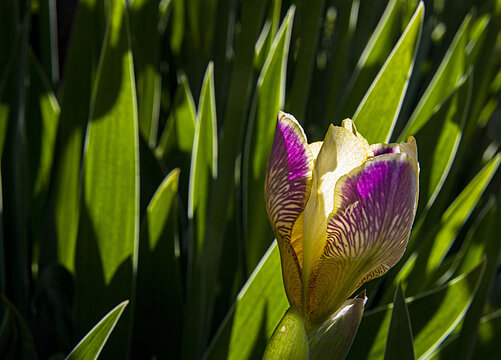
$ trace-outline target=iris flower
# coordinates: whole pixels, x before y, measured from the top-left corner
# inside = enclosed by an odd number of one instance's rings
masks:
[[[341,127],[330,126],[323,142],[308,144],[304,131],[293,116],[280,112],[277,123],[265,181],[265,199],[268,216],[278,243],[281,259],[283,280],[289,303],[302,314],[307,329],[319,326],[337,311],[354,291],[367,281],[382,275],[398,262],[406,249],[417,206],[419,168],[416,143],[412,136],[403,144],[369,144],[365,138],[358,133],[353,122],[348,119],[344,120]]]

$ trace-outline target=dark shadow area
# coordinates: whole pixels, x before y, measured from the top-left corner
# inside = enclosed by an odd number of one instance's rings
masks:
[[[93,226],[89,213],[84,204],[82,204],[80,223],[75,259],[75,281],[76,291],[75,310],[76,332],[75,345],[111,310],[118,304],[127,299],[132,300],[132,286],[133,282],[132,261],[130,257],[124,260],[116,270],[110,282],[106,284],[104,277],[100,251],[97,242],[97,235]],[[100,356],[101,359],[125,359],[130,350],[131,318],[133,303],[131,302],[119,320]]]
[[[177,225],[177,208],[173,198],[171,207],[166,215],[164,226],[154,247],[148,231],[149,227],[148,218],[144,217],[141,230],[138,265],[136,295],[132,344],[132,358],[143,358],[176,359],[180,358],[181,351],[183,320],[183,301],[179,259],[176,257],[175,250],[178,232]]]

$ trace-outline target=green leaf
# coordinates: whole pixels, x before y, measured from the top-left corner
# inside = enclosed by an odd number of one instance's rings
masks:
[[[260,359],[269,338],[283,315],[289,306],[283,287],[281,272],[280,254],[275,241],[270,247],[239,294],[235,303],[221,325],[203,359]]]
[[[424,5],[421,1],[415,12],[406,29],[383,66],[354,114],[353,119],[359,132],[365,136],[370,143],[388,142],[392,133],[406,90],[412,69],[421,32],[424,14]]]
[[[418,251],[417,255],[413,254],[409,259],[401,272],[397,277],[397,281],[405,279],[407,287],[405,291],[409,294],[416,294],[421,290],[429,287],[434,273],[442,262],[453,243],[459,231],[468,218],[475,207],[485,189],[496,172],[501,160],[501,155],[499,154],[489,162],[484,167],[457,197],[444,213],[439,223],[435,225],[431,231],[423,241],[422,247]]]
[[[480,221],[477,225],[476,230],[471,236],[472,242],[464,258],[460,271],[464,269],[469,270],[473,263],[485,258],[486,262],[485,272],[476,295],[464,319],[456,352],[456,359],[471,359],[475,348],[478,328],[485,309],[495,274],[498,268],[497,264],[501,250],[501,242],[492,234],[498,234],[500,230],[499,216],[501,213],[500,208],[496,206],[495,198],[491,198],[485,207]]]
[[[430,119],[415,135],[419,150],[420,176],[420,208],[430,208],[442,186],[448,174],[456,155],[465,121],[468,112],[471,95],[471,74],[469,74],[452,93],[450,97],[442,103],[440,107],[430,118]]]
[[[363,98],[364,94],[369,88],[372,81],[374,79],[388,57],[399,33],[399,24],[401,9],[403,2],[398,0],[390,0],[378,24],[373,32],[362,53],[354,70],[343,94],[343,97],[339,106],[343,108],[343,115],[353,114]]]
[[[60,111],[59,105],[54,94],[50,89],[50,84],[33,52],[29,50],[29,55],[31,71],[29,97],[30,103],[28,111],[29,121],[31,131],[27,135],[29,139],[30,155],[39,158],[34,161],[37,165],[32,167],[33,174],[35,174],[32,185],[33,193],[33,197],[37,198],[42,192],[46,192],[50,181],[50,174],[52,166],[57,129]],[[33,139],[29,137],[35,135],[39,138]]]
[[[471,16],[467,16],[464,20],[434,76],[420,100],[404,129],[399,137],[400,141],[404,141],[409,136],[417,133],[422,126],[427,122],[436,110],[450,95],[455,88],[465,72],[465,50]]]
[[[97,359],[99,356],[111,333],[114,329],[122,313],[129,302],[128,299],[118,305],[97,323],[85,336],[71,352],[67,357],[66,360],[79,360],[83,359],[90,360]]]
[[[193,260],[197,263],[199,263],[205,234],[206,220],[211,183],[217,177],[217,126],[215,102],[214,84],[213,63],[209,63],[205,75],[200,96],[193,145],[189,184],[188,205],[188,219],[194,219],[196,226],[196,231],[194,237],[195,241],[193,244]]]
[[[133,66],[128,29],[128,21],[125,1],[113,1],[110,10],[110,15],[94,89],[84,154],[82,208],[77,250],[75,257],[77,293],[76,306],[77,329],[80,333],[94,323],[100,314],[112,305],[124,298],[131,298],[137,263],[137,252],[139,229],[139,177],[138,128]],[[129,352],[127,345],[128,337],[125,321],[114,345],[108,347],[115,357],[122,357]]]
[[[469,39],[468,44],[466,48],[467,52],[467,56],[466,61],[468,67],[476,62],[483,44],[487,36],[489,23],[491,22],[491,14],[484,14],[473,21],[471,27],[469,35]]]
[[[182,323],[182,311],[183,305],[179,255],[177,254],[179,250],[177,222],[178,222],[176,200],[179,175],[179,170],[175,169],[168,174],[157,189],[147,209],[146,214],[142,221],[139,251],[133,344],[132,357],[138,357],[179,358],[181,334],[178,328],[172,325]],[[165,346],[165,339],[169,339],[170,346]]]
[[[188,81],[185,75],[180,75],[178,81],[178,86],[173,101],[171,114],[168,119],[165,128],[155,152],[156,156],[161,159],[165,159],[172,149],[176,147],[183,153],[191,154],[193,143],[195,130],[196,116],[196,110],[195,105]]]
[[[297,28],[298,40],[295,50],[297,55],[295,59],[294,74],[292,78],[292,86],[288,98],[286,110],[299,119],[303,119],[307,102],[309,97],[312,77],[316,58],[317,46],[321,28],[318,23],[323,13],[325,0],[318,0],[313,2],[307,1],[303,1],[298,4],[301,15],[297,20]]]
[[[273,0],[268,9],[269,13],[268,17],[265,22],[262,30],[256,43],[255,52],[254,65],[256,69],[262,69],[269,55],[270,50],[278,29],[280,20],[280,13],[282,2],[281,0]]]
[[[55,150],[56,136],[60,112],[59,105],[54,94],[51,89],[51,85],[46,77],[40,64],[32,51],[28,51],[30,74],[30,85],[27,96],[26,121],[29,130],[26,134],[27,140],[29,167],[31,177],[29,186],[31,191],[30,208],[30,226],[32,230],[34,243],[44,248],[51,247],[55,244],[48,245],[48,241],[42,242],[42,235],[44,231],[44,219],[46,221],[47,201]],[[34,257],[34,262],[39,263],[38,258]]]
[[[403,360],[406,359],[415,359],[413,345],[413,340],[412,329],[404,293],[399,284],[396,290],[391,318],[384,356],[384,360],[399,359]]]
[[[48,76],[50,80],[50,84],[57,84],[59,80],[59,61],[58,36],[58,29],[56,9],[56,0],[47,0],[39,2],[40,7],[39,12],[38,38],[40,46],[40,54],[43,70]]]
[[[33,359],[37,359],[32,337],[28,327],[16,308],[4,295],[0,294],[0,299],[6,306],[2,322],[0,325],[0,358],[5,359],[21,359],[26,360]]]
[[[159,68],[160,51],[160,47],[162,35],[159,24],[160,18],[159,1],[143,0],[134,0],[130,6],[130,18],[135,69],[137,89],[139,131],[151,148],[156,146],[160,105],[161,83],[161,76]],[[164,11],[168,11],[171,3],[169,0]]]
[[[407,299],[407,303],[414,336],[414,352],[417,359],[426,359],[450,333],[462,319],[472,300],[483,273],[484,262],[473,270],[454,279],[440,287],[415,297]],[[393,304],[366,313],[362,321],[356,338],[347,359],[382,359],[385,349],[385,340],[390,326]]]
[[[202,350],[193,345],[192,337],[196,334],[204,334],[207,330],[202,306],[206,300],[203,290],[207,285],[202,279],[205,274],[201,266],[203,246],[213,246],[211,242],[206,241],[206,228],[212,224],[208,222],[209,214],[209,199],[214,181],[217,175],[217,158],[218,154],[217,141],[217,129],[214,86],[213,62],[210,62],[207,68],[202,86],[198,109],[191,161],[188,196],[188,206],[189,236],[188,243],[188,286],[187,295],[186,318],[185,323],[189,324],[183,328],[184,338],[183,357],[199,357],[198,352]]]
[[[247,130],[246,145],[244,155],[244,164],[243,187],[245,196],[244,201],[244,221],[247,265],[248,273],[251,273],[274,238],[273,233],[269,225],[265,211],[264,197],[255,195],[263,193],[265,174],[273,140],[274,132],[279,109],[283,106],[286,75],[286,65],[293,20],[294,8],[290,8],[276,36],[258,80],[254,110],[250,113],[252,117]]]
[[[58,130],[54,163],[55,168],[54,177],[54,206],[55,228],[57,236],[57,250],[58,260],[74,273],[75,252],[80,210],[80,186],[81,162],[84,138],[84,131],[88,121],[92,87],[102,40],[102,32],[97,4],[97,0],[82,0],[78,4],[65,63],[65,72],[62,80],[60,101],[61,111]],[[82,56],[83,52],[87,56]]]
[[[498,310],[488,315],[482,317],[478,326],[478,331],[475,340],[476,340],[474,349],[470,359],[474,359],[497,360],[499,356],[499,344],[497,340],[501,335],[501,310]],[[431,359],[435,360],[444,359],[451,359],[456,357],[456,351],[460,345],[459,341],[461,340],[458,334],[451,334],[438,350],[433,353]]]

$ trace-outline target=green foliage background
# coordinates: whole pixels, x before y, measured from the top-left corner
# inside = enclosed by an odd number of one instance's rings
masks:
[[[348,358],[497,359],[499,351],[495,340],[501,338],[500,186],[501,96],[501,0],[432,1],[394,0],[79,0],[0,0],[0,358],[96,358],[116,358],[260,359],[268,338],[288,306],[282,286],[279,257],[264,207],[263,185],[278,109],[292,113],[304,127],[310,142],[321,140],[329,123],[339,124],[344,117],[353,118],[360,132],[371,142],[404,141],[409,134],[416,137],[421,168],[419,208],[406,255],[392,271],[365,286],[369,302]]]

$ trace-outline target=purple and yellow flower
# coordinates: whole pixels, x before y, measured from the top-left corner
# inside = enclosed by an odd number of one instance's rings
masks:
[[[358,133],[353,122],[348,119],[344,120],[341,127],[330,126],[323,142],[308,143],[303,130],[293,116],[280,112],[277,123],[265,181],[265,199],[267,212],[277,240],[281,256],[283,280],[289,302],[302,313],[308,327],[321,324],[340,308],[346,299],[365,282],[383,274],[400,260],[406,248],[417,206],[419,168],[416,143],[412,136],[403,144],[379,144],[369,145],[366,139]]]

